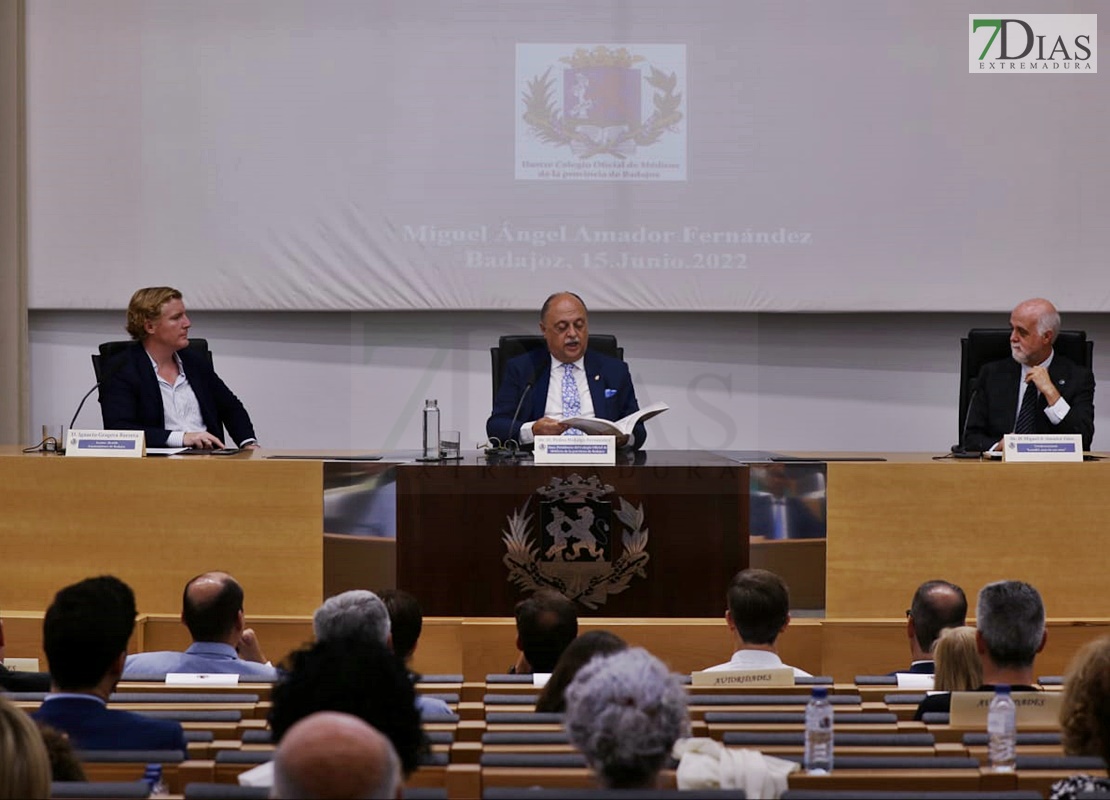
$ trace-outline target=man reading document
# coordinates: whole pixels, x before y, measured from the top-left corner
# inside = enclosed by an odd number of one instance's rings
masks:
[[[583,433],[559,421],[570,417],[593,417],[616,421],[639,410],[628,366],[623,361],[588,350],[588,312],[582,299],[572,292],[552,294],[543,304],[540,315],[540,329],[546,341],[546,348],[530,351],[509,361],[487,425],[487,435],[503,442],[514,440],[525,446],[532,444],[537,435],[577,435]],[[634,426],[631,435],[617,435],[618,448],[641,449],[646,439],[646,431],[641,420]]]

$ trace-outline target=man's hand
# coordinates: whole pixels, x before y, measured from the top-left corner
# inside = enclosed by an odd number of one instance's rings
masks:
[[[251,628],[244,629],[239,643],[236,648],[238,654],[241,660],[265,664],[268,661],[262,652],[255,633]]]
[[[205,430],[200,432],[187,432],[184,434],[183,441],[184,446],[199,449],[222,449],[226,446],[217,438]]]
[[[550,417],[543,417],[533,423],[532,432],[534,436],[545,435],[543,436],[554,435],[560,435],[569,428],[568,426]]]
[[[1035,385],[1040,394],[1044,396],[1048,405],[1052,406],[1059,400],[1061,395],[1053,383],[1047,370],[1043,366],[1039,365],[1030,368],[1026,378],[1026,382]]]

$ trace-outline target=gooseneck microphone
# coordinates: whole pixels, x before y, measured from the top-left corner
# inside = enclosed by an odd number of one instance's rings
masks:
[[[515,449],[508,448],[508,441],[512,441],[513,430],[522,410],[523,404],[533,387],[540,374],[546,365],[542,365],[534,370],[523,388],[506,433],[506,441],[502,443],[500,447],[486,452],[490,454],[504,458],[521,458],[526,455],[519,446]]]
[[[952,455],[957,458],[969,458],[974,459],[981,458],[981,452],[976,450],[968,450],[965,445],[967,435],[967,431],[973,406],[977,397],[978,389],[977,384],[971,393],[963,425],[960,441],[951,448]]]

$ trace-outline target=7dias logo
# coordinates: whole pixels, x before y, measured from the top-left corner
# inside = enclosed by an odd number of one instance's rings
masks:
[[[1008,17],[996,14],[971,14],[969,18],[969,72],[992,74],[1032,72],[1056,74],[1097,73],[1097,14],[1051,14]]]

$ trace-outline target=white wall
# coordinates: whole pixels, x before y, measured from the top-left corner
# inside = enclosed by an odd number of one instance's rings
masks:
[[[946,451],[957,439],[959,339],[970,326],[1006,326],[1007,314],[776,314],[606,313],[591,315],[591,329],[617,335],[633,372],[640,404],[665,400],[672,409],[649,423],[649,449],[715,449],[913,451]],[[425,397],[439,398],[444,427],[462,429],[464,449],[484,440],[484,422],[491,405],[488,349],[502,333],[534,332],[536,315],[515,312],[333,313],[236,313],[193,311],[193,335],[210,339],[218,372],[247,405],[261,440],[269,448],[415,449],[420,443],[420,410]],[[25,443],[37,442],[42,423],[68,423],[82,395],[95,383],[89,357],[100,341],[125,338],[122,312],[33,311],[30,316],[31,424]],[[1095,341],[1095,374],[1110,375],[1110,315],[1065,314],[1064,327],[1085,329]],[[95,392],[77,419],[77,427],[101,426]],[[1110,415],[1098,413],[1097,395],[1095,450],[1110,440]]]

